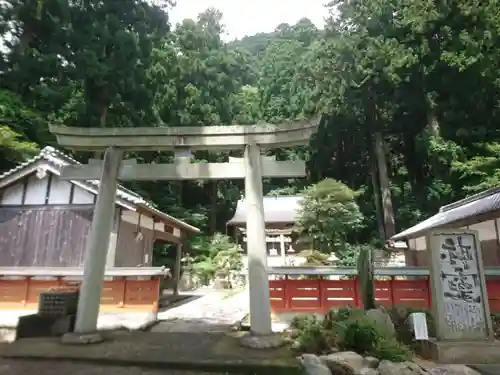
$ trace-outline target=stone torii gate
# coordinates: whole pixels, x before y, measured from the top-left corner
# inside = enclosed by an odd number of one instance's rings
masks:
[[[105,152],[103,161],[91,159],[87,165],[69,166],[63,169],[61,178],[71,180],[101,180],[85,255],[84,278],[81,288],[75,333],[81,336],[96,333],[100,298],[103,285],[106,256],[112,223],[117,180],[194,180],[217,179],[244,179],[246,200],[248,207],[247,219],[251,332],[255,335],[263,336],[272,334],[263,205],[262,177],[305,177],[305,162],[276,161],[260,155],[262,150],[306,144],[317,127],[317,120],[311,121],[276,125],[248,125],[192,127],[94,128],[50,126],[51,133],[55,134],[60,145],[71,150]],[[139,164],[134,160],[123,160],[123,151],[173,151],[179,156],[188,151],[204,150],[215,151],[244,149],[244,158],[223,163],[194,164],[186,157],[177,157],[173,164]]]

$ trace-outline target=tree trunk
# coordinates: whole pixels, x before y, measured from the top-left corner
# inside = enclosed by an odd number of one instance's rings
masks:
[[[380,188],[379,184],[377,163],[375,157],[371,157],[371,176],[375,207],[376,211],[376,217],[377,225],[379,233],[380,240],[383,244],[386,239],[384,223],[381,203]],[[371,156],[374,156],[373,151]]]
[[[384,141],[381,131],[374,132],[374,146],[377,166],[379,174],[380,190],[384,221],[384,224],[386,240],[396,234],[395,225],[394,214],[388,174],[387,167],[387,162],[385,152]]]
[[[440,128],[438,120],[436,116],[435,110],[435,106],[432,100],[429,96],[430,95],[425,95],[426,105],[427,126],[430,134],[436,137],[440,136]]]

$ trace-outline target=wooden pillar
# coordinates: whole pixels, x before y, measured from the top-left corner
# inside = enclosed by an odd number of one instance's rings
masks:
[[[285,266],[286,266],[286,257],[285,240],[284,235],[282,232],[279,236],[280,244],[280,248],[282,260],[282,265]]]
[[[181,269],[182,249],[182,243],[178,243],[176,249],[175,267],[174,270],[174,285],[173,294],[178,296],[179,292],[179,287],[181,275]]]
[[[102,172],[97,199],[94,209],[92,223],[85,252],[84,269],[84,276],[79,295],[78,308],[75,330],[76,333],[93,333],[97,331],[97,322],[100,304],[100,299],[104,282],[105,267],[111,232],[113,228],[113,221],[115,212],[116,198],[117,176],[119,171],[123,152],[117,148],[109,147],[105,153]]]

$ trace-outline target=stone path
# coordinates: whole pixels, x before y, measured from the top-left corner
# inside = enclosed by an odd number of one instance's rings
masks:
[[[472,365],[468,367],[470,367],[481,373],[483,375],[499,375],[500,373],[500,365]]]
[[[91,363],[99,367],[106,365],[121,367],[141,367],[165,369],[184,369],[191,375],[193,371],[203,370],[210,373],[239,372],[250,374],[273,375],[298,375],[299,370],[298,363],[287,347],[264,350],[255,350],[244,347],[240,344],[241,332],[152,332],[112,331],[103,333],[106,340],[99,344],[83,346],[61,345],[59,338],[44,338],[22,339],[10,344],[0,344],[0,358],[19,361],[29,359],[37,361],[43,360],[57,366],[56,362]],[[75,374],[71,371],[67,372],[60,369],[57,374]],[[22,372],[13,371],[7,374],[18,375]],[[46,375],[45,371],[41,370],[37,372]],[[175,375],[179,375],[183,372],[174,372]],[[124,373],[130,375],[136,373]]]
[[[232,292],[222,292],[210,293],[186,303],[158,314],[158,319],[160,322],[151,328],[151,332],[213,332],[226,331],[233,325],[242,320],[249,310],[249,302],[248,291],[245,290],[231,295]]]
[[[110,374],[117,375],[221,375],[225,373],[204,372],[166,369],[148,369],[137,367],[100,365],[69,362],[61,361],[56,362],[25,360],[14,360],[0,359],[0,375],[11,375],[32,374],[39,373],[45,375],[58,375],[62,374],[81,375],[106,375]]]

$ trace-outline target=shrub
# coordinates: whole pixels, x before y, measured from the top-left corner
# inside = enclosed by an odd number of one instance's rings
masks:
[[[325,315],[323,322],[325,329],[333,329],[336,324],[340,322],[344,322],[351,319],[358,318],[362,317],[365,312],[361,309],[349,307],[343,307],[337,310],[332,309],[328,311]]]
[[[347,307],[337,311],[331,310],[327,313],[322,321],[313,315],[296,316],[291,323],[291,327],[299,331],[295,337],[297,349],[302,352],[322,354],[334,347],[344,350],[351,350],[361,354],[374,356],[380,359],[386,359],[396,362],[411,359],[411,351],[407,346],[397,341],[395,337],[387,337],[386,333],[373,321],[366,317],[364,310]],[[403,309],[399,316],[406,316],[407,312]]]
[[[363,318],[346,321],[340,342],[343,349],[353,350],[361,354],[370,352],[374,349],[379,341],[383,338],[383,334],[373,322]]]
[[[290,323],[290,327],[296,329],[301,330],[308,326],[315,324],[319,324],[319,322],[316,316],[314,315],[301,315],[293,317],[293,318]]]
[[[320,354],[326,352],[329,348],[328,332],[324,329],[321,321],[312,315],[307,315],[294,318],[291,324],[292,327],[300,330],[295,339],[297,349],[303,352]]]
[[[347,321],[343,334],[342,341],[342,348],[346,350],[352,350],[358,353],[373,356],[381,360],[385,359],[395,362],[402,362],[411,359],[412,353],[410,349],[405,345],[399,342],[393,337],[387,337],[373,321],[363,318]]]
[[[412,353],[409,348],[405,345],[400,343],[394,338],[380,338],[377,342],[374,348],[366,353],[377,358],[381,360],[389,360],[393,362],[403,362],[412,359]]]
[[[296,338],[296,342],[299,350],[303,352],[320,354],[323,353],[329,349],[328,341],[327,341],[325,332],[320,324],[316,325],[313,324],[301,330]]]

